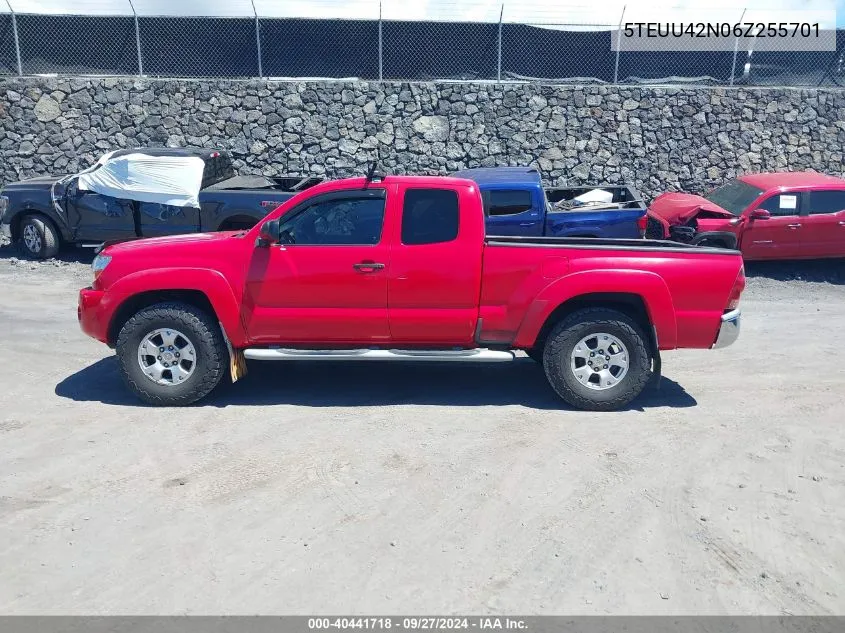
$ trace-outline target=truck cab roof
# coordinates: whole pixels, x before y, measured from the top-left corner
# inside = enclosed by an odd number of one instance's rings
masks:
[[[369,186],[385,186],[393,184],[424,187],[454,186],[458,185],[469,186],[473,185],[472,179],[455,175],[445,176],[435,175],[431,176],[419,175],[386,175],[377,180],[368,181],[365,177],[359,176],[335,180],[328,180],[315,185],[309,189],[313,194],[336,190],[365,188]]]
[[[845,179],[819,173],[806,171],[804,172],[772,172],[740,175],[737,179],[765,191],[776,190],[784,188],[797,189],[812,189],[816,188],[837,189],[845,189]]]

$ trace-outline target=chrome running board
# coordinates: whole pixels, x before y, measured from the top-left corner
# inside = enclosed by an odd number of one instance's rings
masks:
[[[370,361],[426,361],[449,362],[505,362],[514,360],[515,356],[512,351],[497,351],[486,349],[452,350],[357,349],[343,350],[309,350],[272,347],[270,348],[248,348],[243,350],[244,357],[251,360],[268,360],[272,361],[293,360]]]

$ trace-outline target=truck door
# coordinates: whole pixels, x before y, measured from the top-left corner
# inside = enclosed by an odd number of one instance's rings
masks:
[[[250,338],[257,343],[336,343],[387,342],[389,338],[387,303],[387,273],[390,255],[389,238],[385,224],[385,189],[372,187],[365,190],[344,190],[313,197],[287,212],[280,220],[280,243],[266,248],[255,248],[247,273],[247,296],[244,301],[244,319]]]
[[[200,212],[199,208],[177,206],[146,202],[136,202],[139,220],[141,237],[153,237],[176,234],[198,232],[200,228]]]
[[[534,191],[530,189],[486,189],[482,193],[486,215],[486,235],[517,236],[542,236],[546,211],[542,197],[535,195]]]
[[[765,209],[772,216],[768,219],[749,219],[748,215],[752,209],[744,211],[745,223],[741,238],[741,252],[749,259],[785,259],[801,257],[803,252],[802,243],[805,220],[801,215],[803,193],[797,192],[776,194],[762,201],[754,208]]]
[[[803,218],[802,249],[804,257],[845,257],[845,190],[820,190],[808,192],[809,198],[806,205],[807,215]]]
[[[440,187],[432,185],[409,188],[399,187],[398,205],[401,210],[401,219],[394,228],[394,237],[388,276],[388,304],[391,338],[396,343],[472,346],[479,308],[484,230],[481,212],[476,218],[460,213],[462,209],[477,208],[475,189]]]
[[[66,209],[70,226],[75,233],[75,240],[100,243],[109,240],[122,240],[136,238],[136,226],[133,214],[133,202],[102,195],[92,191],[78,189],[76,179],[69,184],[66,193]]]

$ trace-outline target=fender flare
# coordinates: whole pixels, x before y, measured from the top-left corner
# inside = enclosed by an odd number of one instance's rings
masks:
[[[51,207],[44,207],[28,202],[26,206],[19,209],[9,218],[9,222],[10,230],[14,231],[13,227],[23,219],[26,215],[39,215],[47,217],[59,233],[62,241],[69,242],[73,241],[72,234],[65,218],[60,217]]]
[[[513,347],[528,348],[533,346],[545,323],[557,308],[569,301],[589,294],[604,293],[634,295],[642,299],[649,321],[653,327],[660,349],[673,349],[677,343],[677,326],[676,313],[671,294],[664,280],[654,272],[622,269],[613,271],[591,270],[574,273],[561,277],[544,288],[529,306],[515,337]]]
[[[215,231],[219,231],[226,222],[236,217],[247,217],[252,218],[257,225],[265,218],[267,214],[262,215],[254,210],[244,209],[236,209],[228,210],[228,209],[216,219],[216,228],[212,229]]]
[[[109,328],[120,307],[133,297],[147,292],[170,291],[196,291],[204,294],[214,310],[214,315],[220,323],[226,336],[234,347],[244,347],[247,343],[246,331],[241,318],[240,307],[231,286],[225,277],[218,271],[200,268],[180,268],[176,271],[167,268],[138,271],[121,278],[109,287],[104,297],[104,309],[108,315]]]

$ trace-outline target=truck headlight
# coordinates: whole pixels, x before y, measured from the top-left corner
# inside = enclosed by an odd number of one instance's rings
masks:
[[[92,267],[94,278],[95,280],[99,275],[108,265],[112,259],[112,257],[108,255],[98,254],[94,259],[92,263]]]

